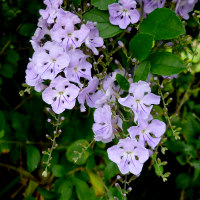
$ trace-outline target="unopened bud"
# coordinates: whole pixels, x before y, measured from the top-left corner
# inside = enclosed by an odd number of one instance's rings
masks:
[[[61,119],[62,121],[65,120],[65,117],[62,116]]]
[[[48,121],[50,124],[51,120],[52,119],[47,119],[47,123]]]
[[[132,28],[130,27],[128,27],[126,31],[129,33],[131,32]]]
[[[129,187],[127,190],[130,192],[131,190],[132,192],[132,187]]]
[[[54,131],[52,132],[55,134],[58,132]]]
[[[86,7],[90,7],[90,3],[88,3],[87,2]]]
[[[60,128],[58,132],[61,133],[62,131]]]
[[[114,61],[117,66],[119,63],[119,62],[116,58]]]
[[[157,81],[158,79],[158,77],[154,77],[154,81]]]
[[[120,174],[119,176],[118,174],[116,178],[118,179],[116,180],[118,180],[122,179],[121,178]]]
[[[46,111],[50,112],[50,108],[48,107],[47,106]]]
[[[113,40],[113,38],[108,39],[110,40],[111,43]]]
[[[122,48],[124,48],[125,45],[124,44],[122,41],[118,41],[118,45]]]
[[[43,177],[47,177],[47,171],[45,171],[47,170],[43,171],[42,175]]]
[[[78,8],[78,12],[81,12],[81,8]]]

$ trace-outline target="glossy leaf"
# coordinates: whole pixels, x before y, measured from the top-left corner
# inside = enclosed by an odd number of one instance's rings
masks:
[[[157,8],[146,17],[139,27],[140,33],[147,33],[155,36],[155,40],[163,40],[175,38],[181,35],[185,34],[185,29],[183,24],[175,12],[167,8]]]
[[[150,71],[154,74],[165,76],[168,76],[178,74],[186,69],[186,67],[184,63],[181,59],[181,58],[168,52],[160,52],[152,54],[149,58],[149,60],[151,64],[151,69]]]
[[[106,12],[96,9],[92,9],[83,16],[83,20],[84,19],[87,21],[97,22],[97,27],[99,31],[99,35],[103,38],[109,38],[114,36],[122,32],[122,30],[117,26],[113,26],[115,25],[110,24],[109,18],[109,14]]]
[[[116,77],[116,79],[120,87],[121,89],[122,87],[122,89],[127,91],[129,89],[130,85],[128,81],[125,77],[120,74],[117,74]]]
[[[91,4],[101,10],[108,10],[108,5],[111,4],[115,3],[117,1],[115,0],[91,0]]]
[[[132,54],[132,57],[136,58],[136,59],[141,61],[147,58],[149,55],[151,51],[153,43],[153,36],[149,34],[143,33],[137,33],[130,42],[129,45],[129,49]]]
[[[133,82],[138,82],[139,80],[146,81],[149,73],[150,71],[151,65],[149,61],[144,61],[138,65],[135,71],[133,79]]]

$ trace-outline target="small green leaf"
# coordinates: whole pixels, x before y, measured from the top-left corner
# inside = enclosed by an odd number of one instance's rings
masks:
[[[91,184],[94,190],[96,196],[101,196],[103,195],[105,191],[104,192],[104,187],[102,183],[104,182],[100,179],[101,178],[97,176],[91,172],[88,171],[88,172],[90,179]]]
[[[188,188],[191,184],[192,180],[190,176],[186,173],[180,173],[176,178],[176,184],[178,188],[183,189],[184,189]]]
[[[175,12],[167,8],[157,8],[146,17],[139,27],[140,33],[147,33],[155,36],[155,40],[165,40],[175,38],[181,35],[185,34],[185,29],[183,24]]]
[[[34,32],[36,27],[35,24],[30,23],[26,23],[22,25],[19,31],[20,34],[24,36],[32,36]]]
[[[108,180],[112,178],[118,174],[120,173],[118,168],[116,164],[112,162],[109,162],[105,168],[104,172],[104,176],[105,180]]]
[[[153,44],[153,36],[149,34],[143,33],[137,33],[132,39],[129,44],[129,49],[132,54],[133,57],[141,61],[147,58],[149,55],[151,51]]]
[[[90,154],[89,150],[85,150],[84,148],[88,145],[88,141],[83,139],[82,140],[78,140],[71,144],[68,149],[66,154],[68,161],[72,162],[73,163],[78,165],[82,165],[85,164]]]
[[[164,169],[162,165],[159,166],[159,165],[155,163],[153,166],[154,166],[155,172],[157,176],[161,176],[163,173]]]
[[[4,64],[0,70],[0,72],[2,75],[3,76],[7,78],[12,78],[14,74],[16,71],[16,65],[10,64],[11,63],[7,63],[5,64]]]
[[[108,5],[111,4],[115,3],[117,1],[115,0],[91,0],[91,4],[94,6],[95,6],[100,10],[108,10]]]
[[[165,76],[168,76],[178,74],[186,69],[186,67],[183,61],[178,56],[171,54],[173,53],[165,52],[159,52],[152,54],[149,58],[149,60],[151,64],[151,69],[150,71],[154,74]]]
[[[19,59],[20,58],[18,53],[16,51],[12,50],[8,50],[7,52],[7,56],[6,60],[10,63],[14,65],[16,65]]]
[[[128,91],[130,86],[129,82],[128,81],[125,77],[120,74],[117,74],[116,77],[116,79],[121,89],[122,88],[124,90]]]
[[[41,195],[45,200],[49,200],[58,199],[58,197],[59,195],[54,192],[48,190],[40,187],[38,187],[38,190]]]
[[[5,131],[4,130],[0,130],[0,139],[4,137],[5,133]]]
[[[105,12],[97,9],[93,9],[83,15],[83,19],[85,19],[87,21],[97,22],[97,27],[99,31],[99,35],[103,38],[108,38],[113,37],[118,34],[122,32],[122,30],[117,26],[112,25],[109,20],[109,16],[108,12]]]
[[[71,198],[73,190],[73,186],[71,181],[65,178],[61,178],[61,179],[56,180],[54,186],[54,190],[55,192],[60,194],[60,198],[57,199],[59,200],[71,200]]]
[[[143,61],[143,62],[138,65],[140,66],[137,66],[137,67],[134,74],[133,81],[134,82],[138,82],[139,80],[146,81],[147,78],[150,71],[151,65],[149,61]]]
[[[80,179],[76,178],[74,178],[75,186],[77,195],[79,200],[88,200],[88,198],[89,196],[91,200],[95,198],[95,195],[92,193],[91,192],[89,187],[87,183]]]
[[[61,165],[54,165],[52,168],[52,172],[54,176],[59,177],[60,177],[64,176],[66,172],[65,168]]]
[[[28,145],[26,148],[27,158],[27,165],[28,171],[32,172],[33,171],[36,169],[40,161],[40,152],[36,147],[32,145]]]

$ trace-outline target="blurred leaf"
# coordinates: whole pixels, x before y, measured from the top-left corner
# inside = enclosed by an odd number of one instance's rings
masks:
[[[138,82],[139,80],[146,81],[149,73],[150,71],[151,65],[149,61],[143,61],[143,62],[138,65],[140,66],[137,66],[137,67],[134,74],[133,81],[134,82]]]
[[[0,111],[0,130],[4,130],[5,129],[6,121],[5,116],[3,112],[4,111]]]
[[[0,139],[4,137],[5,133],[5,131],[4,130],[0,130]]]
[[[88,184],[80,179],[76,178],[74,178],[74,179],[76,190],[77,195],[79,200],[91,200],[95,199],[95,196],[91,192],[89,187]]]
[[[192,181],[191,177],[186,173],[180,173],[176,178],[176,183],[177,187],[181,189],[185,189],[189,187],[191,185]]]
[[[97,176],[93,173],[89,171],[88,172],[90,179],[90,181],[94,190],[96,196],[101,196],[103,195],[105,191],[104,190],[103,182],[100,178],[100,177]]]
[[[74,5],[76,6],[80,5],[82,0],[73,0]]]
[[[107,180],[111,179],[112,178],[118,174],[120,173],[120,172],[117,166],[114,162],[109,162],[106,166],[104,172],[104,179]]]
[[[32,36],[36,28],[36,25],[31,23],[26,23],[22,25],[19,31],[20,34],[24,36]]]
[[[60,165],[54,165],[52,168],[52,172],[54,176],[59,177],[61,177],[65,175],[66,173],[66,168],[65,170],[64,166]]]
[[[101,10],[108,10],[108,5],[111,4],[115,3],[117,1],[115,0],[91,0],[91,4]]]
[[[40,187],[38,187],[38,190],[41,195],[45,200],[49,200],[58,199],[59,195],[54,192],[48,190]]]
[[[86,150],[83,148],[86,147],[88,145],[88,141],[83,139],[82,140],[78,140],[71,144],[68,149],[66,153],[66,154],[68,161],[75,163],[73,164],[81,165],[85,164],[90,154],[89,150],[88,149]]]
[[[132,54],[132,57],[136,58],[137,60],[142,61],[148,57],[151,51],[153,44],[153,39],[154,39],[152,35],[144,33],[138,33],[132,38],[129,44],[129,49]]]
[[[149,58],[149,60],[151,64],[151,72],[154,74],[165,76],[168,76],[178,74],[186,69],[186,67],[183,61],[177,56],[171,53],[167,52],[159,52],[152,54]]]
[[[65,178],[59,178],[61,179],[57,179],[54,184],[54,191],[60,194],[60,198],[57,200],[71,200],[71,198],[73,190],[73,186],[71,181]]]
[[[7,63],[3,65],[0,71],[1,75],[5,77],[6,78],[12,78],[14,74],[16,71],[16,66],[15,66],[11,64]]]
[[[20,58],[18,53],[16,51],[12,50],[8,50],[7,52],[7,56],[6,60],[10,63],[14,65],[16,65],[19,59]]]
[[[167,8],[157,8],[146,17],[141,24],[139,28],[141,34],[142,33],[147,33],[155,36],[155,40],[165,40],[175,38],[181,35],[185,34],[185,29],[183,24],[175,12]]]
[[[116,79],[121,89],[122,88],[124,90],[128,91],[130,86],[129,82],[128,81],[125,77],[120,74],[117,74],[116,77]]]
[[[33,171],[36,169],[40,161],[40,152],[36,147],[32,145],[28,145],[26,148],[27,158],[27,165],[28,171],[32,172]]]
[[[83,19],[85,19],[87,21],[97,22],[97,27],[99,31],[99,35],[103,38],[108,38],[113,37],[118,34],[122,32],[122,30],[117,26],[113,26],[115,25],[110,24],[109,18],[109,14],[106,12],[97,9],[93,9],[83,15]]]
[[[90,170],[94,169],[95,165],[95,160],[93,155],[91,155],[88,159],[86,165],[86,169]]]
[[[30,180],[27,187],[26,188],[25,193],[25,197],[28,196],[32,195],[38,186],[39,184],[36,182],[32,180]]]

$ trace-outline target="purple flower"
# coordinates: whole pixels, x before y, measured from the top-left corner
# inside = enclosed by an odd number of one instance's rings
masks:
[[[177,15],[182,17],[187,20],[188,18],[189,20],[189,14],[187,14],[193,10],[195,5],[198,1],[199,0],[173,0],[173,2],[176,2],[175,13],[176,11]]]
[[[122,29],[126,29],[129,24],[131,23],[133,24],[138,22],[140,18],[140,15],[136,8],[136,4],[137,4],[135,0],[119,0],[119,3],[114,3],[108,6],[109,11],[110,15],[110,23],[114,25],[120,25],[118,26]]]
[[[99,53],[97,49],[95,48],[98,47],[102,47],[104,43],[103,40],[103,38],[99,37],[99,32],[97,28],[95,27],[95,23],[90,22],[88,21],[86,25],[90,30],[89,34],[85,41],[85,45],[92,50],[95,55],[98,55]]]
[[[166,0],[143,0],[144,4],[144,12],[148,14],[150,13],[157,8],[161,8],[165,6],[164,5]]]
[[[131,84],[129,90],[129,94],[127,97],[123,98],[119,98],[118,101],[121,105],[128,107],[132,109],[135,115],[135,121],[137,121],[139,116],[145,119],[147,119],[148,118],[150,113],[153,106],[152,104],[159,104],[160,102],[160,96],[158,96],[152,93],[149,92],[151,92],[151,88],[150,88],[148,83],[143,81],[139,81],[139,82]]]
[[[128,137],[129,138],[124,139],[120,139],[118,144],[113,146],[112,147],[107,149],[109,159],[117,164],[122,174],[126,174],[130,172],[135,175],[139,175],[142,169],[144,163],[149,157],[149,151],[145,148],[139,143],[135,140]]]
[[[92,128],[95,135],[94,139],[97,141],[101,141],[105,143],[111,142],[114,137],[112,125],[111,120],[112,113],[110,107],[111,106],[105,105],[101,108],[101,107],[96,109],[94,113],[94,119],[95,123],[94,123]]]
[[[95,106],[96,97],[95,92],[97,89],[97,87],[99,83],[99,81],[97,77],[94,77],[94,78],[90,80],[87,87],[82,90],[79,94],[78,98],[78,102],[81,104],[81,112],[85,112],[86,110],[85,106],[84,105],[86,100],[88,106],[92,108],[96,107]]]
[[[47,88],[43,91],[42,96],[43,100],[48,104],[51,104],[53,111],[58,114],[62,113],[65,109],[71,109],[75,106],[76,98],[77,97],[79,92],[79,88],[73,84],[70,83],[67,79],[60,76],[59,76],[52,81],[51,82],[48,88]]]
[[[71,60],[70,61],[69,67],[64,70],[66,76],[69,80],[70,81],[77,83],[82,87],[82,82],[81,84],[80,79],[81,77],[86,79],[89,80],[91,79],[91,71],[92,65],[88,62],[86,60],[87,56],[80,50],[76,49],[74,50],[70,50],[68,53],[70,57]]]
[[[58,9],[62,3],[64,1],[62,0],[45,0],[44,3],[45,4],[47,5],[47,8],[44,10],[41,9],[39,12],[40,12],[40,14],[43,18],[44,19],[48,21],[46,22],[50,24],[55,22],[54,21],[54,20],[57,16],[58,10],[60,9]]]
[[[148,145],[154,149],[160,141],[161,137],[164,133],[166,131],[166,127],[165,123],[159,120],[155,119],[154,118],[153,121],[151,116],[150,118],[146,120],[139,118],[138,122],[138,126],[133,126],[128,129],[129,134],[132,139],[137,139],[139,143],[140,143],[144,146],[146,141]]]
[[[33,56],[33,62],[35,63],[38,74],[40,74],[42,79],[48,79],[53,80],[59,72],[60,73],[64,68],[68,67],[70,59],[68,55],[61,46],[54,42],[46,42],[44,46],[36,51]]]
[[[62,46],[66,49],[64,50],[68,50],[71,48],[75,49],[76,48],[80,47],[83,42],[84,42],[90,31],[85,24],[82,24],[80,30],[76,30],[75,31],[74,26],[65,27],[61,27],[59,26],[57,27],[52,29],[51,34],[52,39],[57,42],[62,44]]]
[[[46,87],[43,83],[43,78],[42,80],[39,74],[38,75],[34,68],[34,64],[33,62],[29,62],[29,63],[26,70],[26,75],[25,80],[26,78],[26,83],[30,86],[34,86],[34,87],[37,92],[41,92],[42,90],[46,88]]]

